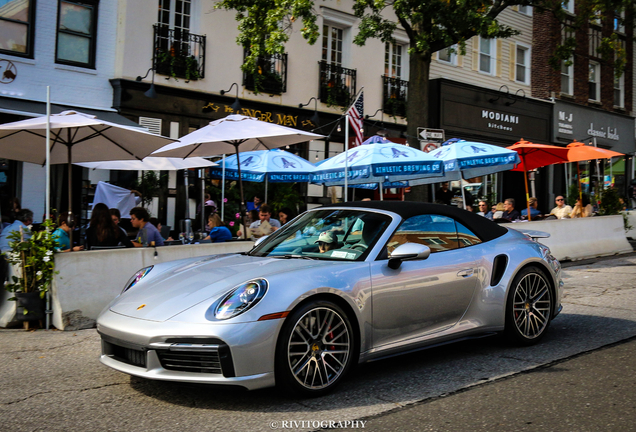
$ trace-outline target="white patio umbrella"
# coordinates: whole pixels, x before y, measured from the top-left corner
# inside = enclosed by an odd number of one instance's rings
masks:
[[[238,164],[238,172],[241,200],[241,212],[244,213],[245,206],[242,181],[240,171],[240,159],[238,155],[240,152],[256,150],[266,150],[321,138],[322,135],[311,133],[288,127],[262,121],[255,118],[239,115],[231,115],[212,122],[206,126],[180,138],[179,142],[170,144],[155,152],[154,156],[178,157],[185,158],[198,156],[207,157],[228,153],[236,153]]]
[[[72,163],[112,160],[142,159],[157,149],[176,140],[152,134],[140,128],[129,127],[98,119],[94,116],[75,111],[65,111],[50,116],[50,131],[51,137],[49,163],[54,164],[68,163],[68,188],[69,214],[72,215],[71,172]],[[34,118],[0,125],[0,157],[20,161],[44,165],[46,161],[46,140],[47,116]],[[47,197],[50,191],[46,190]]]
[[[141,160],[127,160],[111,161],[91,162],[77,163],[75,164],[86,168],[93,169],[124,170],[135,170],[142,171],[151,170],[155,171],[164,170],[170,171],[193,168],[198,168],[218,166],[218,164],[203,158],[196,157],[185,159],[179,158],[157,157],[149,156]]]

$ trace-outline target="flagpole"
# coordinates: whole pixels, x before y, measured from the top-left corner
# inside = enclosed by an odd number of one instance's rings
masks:
[[[344,196],[343,202],[347,202],[348,175],[348,154],[347,156],[349,137],[349,116],[347,113],[345,116],[345,145],[344,149],[345,159],[344,185],[343,198]]]
[[[50,86],[47,86],[46,96],[47,100],[46,105],[46,114],[47,118],[46,123],[46,170],[45,168],[46,176],[46,185],[45,208],[45,219],[48,220],[50,219],[50,117],[51,113],[50,98]]]

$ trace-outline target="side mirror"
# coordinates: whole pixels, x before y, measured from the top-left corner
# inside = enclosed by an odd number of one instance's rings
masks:
[[[256,247],[265,241],[265,240],[268,236],[266,235],[261,237],[256,240],[253,247],[255,248]]]
[[[397,247],[390,255],[388,266],[392,269],[398,269],[403,261],[412,260],[420,260],[427,259],[430,255],[431,251],[429,247],[418,243],[406,243]]]

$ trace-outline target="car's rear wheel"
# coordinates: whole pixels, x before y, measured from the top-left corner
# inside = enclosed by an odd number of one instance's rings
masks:
[[[506,325],[505,332],[509,339],[521,345],[531,345],[538,342],[546,333],[550,323],[553,311],[552,291],[547,277],[543,271],[537,267],[532,266],[524,269],[515,276],[508,296],[506,310]]]
[[[351,367],[355,357],[356,338],[351,324],[347,316],[339,306],[329,301],[320,300],[311,302],[298,309],[287,317],[277,343],[276,362],[276,381],[278,385],[291,392],[311,397],[320,396],[330,392],[342,379]]]

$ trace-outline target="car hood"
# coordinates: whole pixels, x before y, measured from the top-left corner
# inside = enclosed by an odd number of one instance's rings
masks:
[[[116,299],[109,308],[112,312],[140,319],[155,321],[165,321],[204,301],[209,300],[209,305],[238,285],[255,278],[264,278],[283,272],[333,264],[333,261],[319,261],[258,257],[234,254],[202,258],[195,258],[157,265],[144,279]]]

